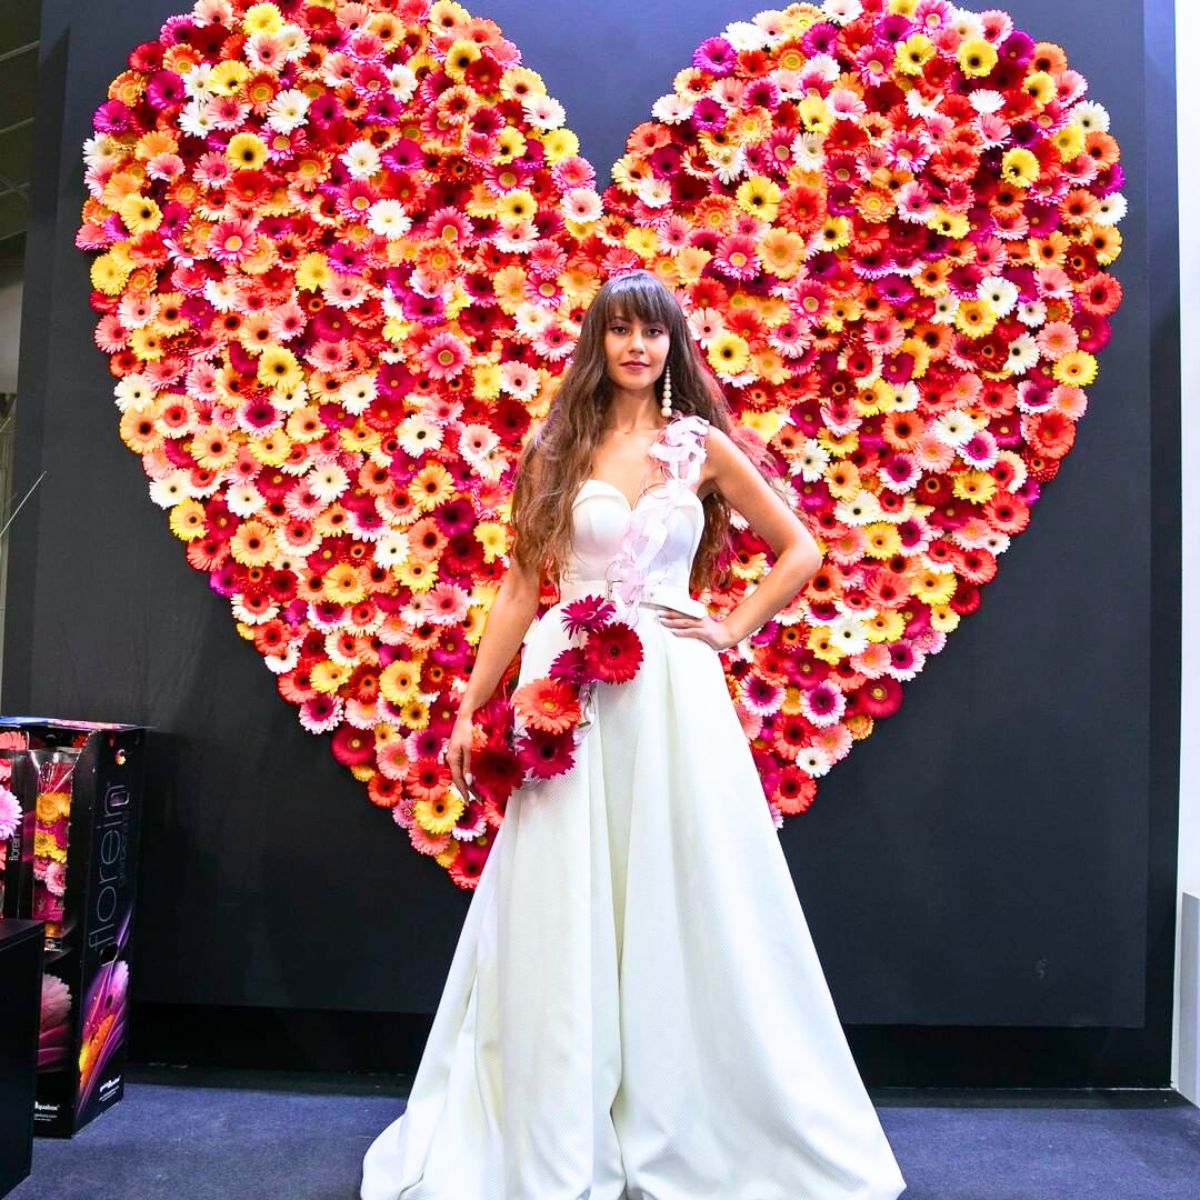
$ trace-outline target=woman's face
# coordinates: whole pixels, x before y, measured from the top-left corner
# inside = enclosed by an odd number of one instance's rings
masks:
[[[665,326],[654,323],[642,324],[638,318],[615,312],[610,317],[605,335],[605,348],[608,376],[615,386],[632,392],[651,386],[663,372],[670,347],[670,336]]]

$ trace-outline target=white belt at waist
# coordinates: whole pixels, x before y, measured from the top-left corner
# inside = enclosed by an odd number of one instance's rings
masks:
[[[658,580],[647,580],[636,603],[643,605],[656,605],[666,607],[692,616],[703,617],[709,613],[705,605],[691,596],[685,587]],[[590,579],[565,579],[560,581],[560,602],[570,602],[585,594],[600,595],[612,599],[612,581],[602,577]]]

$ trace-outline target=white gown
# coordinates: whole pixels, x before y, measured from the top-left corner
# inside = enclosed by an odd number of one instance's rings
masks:
[[[607,594],[635,624],[645,655],[635,678],[623,684],[596,684],[588,727],[569,772],[515,791],[473,895],[406,1110],[370,1146],[364,1160],[361,1200],[895,1200],[906,1186],[846,1043],[715,648],[659,624],[651,601],[703,613],[686,589],[704,518],[696,491],[707,426],[702,417],[675,416],[650,450],[656,479],[633,506],[613,484],[586,480],[576,497],[572,554],[561,580],[561,600],[530,628],[519,681],[545,675],[554,656],[570,642],[557,616],[560,605],[587,592]]]

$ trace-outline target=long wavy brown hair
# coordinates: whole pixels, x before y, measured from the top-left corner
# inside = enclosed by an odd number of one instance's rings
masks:
[[[700,355],[676,296],[657,276],[646,270],[636,270],[607,280],[585,312],[574,353],[544,421],[528,439],[518,461],[509,519],[514,532],[512,554],[524,570],[543,572],[556,582],[569,552],[573,526],[572,507],[579,486],[590,476],[593,454],[608,420],[612,391],[605,351],[605,336],[611,317],[637,318],[644,324],[657,324],[670,334],[667,360],[672,382],[672,408],[676,414],[698,414],[733,438],[780,496],[790,504],[769,450],[758,437],[734,423],[720,386]],[[696,591],[726,584],[731,542],[731,508],[715,488],[703,499],[704,529],[692,565],[689,586]],[[653,385],[661,401],[662,376]]]

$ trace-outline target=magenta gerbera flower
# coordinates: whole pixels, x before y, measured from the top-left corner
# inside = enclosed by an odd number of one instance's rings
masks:
[[[573,729],[557,734],[531,728],[515,740],[515,748],[518,762],[527,776],[536,779],[547,779],[563,774],[574,764],[574,753],[575,743]]]
[[[718,77],[726,76],[733,71],[737,63],[737,54],[733,46],[727,39],[718,36],[707,39],[698,46],[693,54],[693,65]]]
[[[563,626],[569,637],[581,632],[599,629],[612,619],[616,610],[611,601],[596,595],[589,594],[563,605],[560,614]]]

